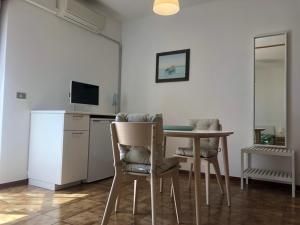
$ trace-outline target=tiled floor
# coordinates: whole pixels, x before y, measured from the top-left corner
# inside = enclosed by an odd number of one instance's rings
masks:
[[[58,225],[99,225],[104,209],[110,187],[111,180],[107,180],[101,182],[82,185],[57,192],[53,192],[38,188],[29,186],[21,186],[0,190],[0,224],[49,225],[55,224]],[[226,198],[220,194],[215,179],[211,179],[212,184],[211,189],[211,207],[206,207],[204,199],[206,195],[202,195],[203,202],[201,210],[202,214],[201,220],[201,224],[221,225],[281,225],[300,224],[300,201],[299,192],[296,199],[292,199],[290,193],[290,187],[286,185],[276,185],[271,183],[253,182],[248,189],[241,191],[237,181],[232,182],[232,208],[226,207]],[[129,225],[151,225],[150,208],[150,191],[148,183],[140,185],[137,215],[132,216],[132,198],[133,186],[129,186],[125,188],[121,199],[120,212],[111,216],[110,224]],[[187,175],[180,175],[180,181],[183,218],[183,224],[189,225],[194,224],[195,219],[194,212],[194,193],[187,188]],[[159,225],[171,225],[176,224],[176,221],[173,203],[169,196],[169,185],[165,185],[164,193],[160,195],[159,216],[158,214]]]

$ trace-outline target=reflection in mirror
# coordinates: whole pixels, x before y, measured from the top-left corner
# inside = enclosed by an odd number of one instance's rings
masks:
[[[286,33],[260,37],[255,38],[255,92],[254,105],[255,109],[254,132],[255,144],[270,145],[286,146],[287,137],[286,136],[286,48],[287,50]]]

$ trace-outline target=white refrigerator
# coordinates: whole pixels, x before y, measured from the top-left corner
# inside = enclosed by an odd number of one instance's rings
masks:
[[[110,123],[115,119],[107,118],[90,118],[90,130],[89,145],[88,168],[88,173],[86,182],[92,182],[104,179],[110,177],[114,176],[113,157],[112,146],[111,142],[110,129]]]

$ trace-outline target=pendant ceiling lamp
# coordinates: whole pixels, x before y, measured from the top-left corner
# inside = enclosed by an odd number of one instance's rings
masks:
[[[153,11],[157,14],[162,16],[166,16],[173,15],[179,12],[180,9],[179,0],[154,0],[153,9]]]

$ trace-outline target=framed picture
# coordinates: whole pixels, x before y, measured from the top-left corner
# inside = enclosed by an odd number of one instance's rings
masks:
[[[156,58],[156,83],[166,82],[187,81],[189,80],[189,75],[190,53],[190,49],[186,49],[182,50],[174,51],[169,52],[157,53]]]

